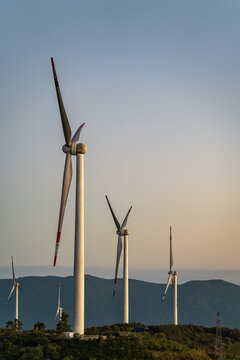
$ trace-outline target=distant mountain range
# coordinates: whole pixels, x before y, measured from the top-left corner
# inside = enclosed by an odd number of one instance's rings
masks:
[[[179,273],[178,280],[178,284],[182,284],[194,280],[198,280],[221,279],[225,281],[240,285],[240,270],[207,269],[186,269],[177,267]],[[59,265],[55,267],[51,266],[31,266],[15,265],[15,271],[18,277],[33,276],[57,276],[64,277],[73,275],[73,266],[63,266]],[[147,269],[141,268],[135,268],[129,267],[129,277],[133,279],[138,279],[144,281],[156,283],[165,283],[167,274],[169,270],[168,268],[163,269],[163,268],[154,269],[148,268]],[[114,269],[109,267],[97,267],[85,266],[85,273],[94,276],[107,279],[112,279],[114,275]],[[12,274],[12,270],[10,264],[6,266],[0,266],[0,279],[6,279],[11,278]],[[122,270],[120,266],[119,270],[119,274],[122,274]]]
[[[193,324],[207,326],[215,326],[216,313],[220,311],[222,319],[222,327],[240,328],[240,286],[220,280],[208,280],[206,281],[191,281],[178,286],[178,307],[180,324]],[[73,304],[73,277],[59,277],[48,276],[44,277],[29,277],[17,278],[23,292],[19,291],[19,318],[23,323],[25,329],[33,328],[34,322],[43,321],[50,328],[55,328],[56,324],[54,318],[57,307],[58,286],[60,281],[62,286],[61,303],[63,308],[70,316],[71,323]],[[85,275],[85,327],[98,326],[122,322],[122,313],[123,285],[122,278],[118,280],[116,296],[112,297],[113,285],[113,280],[99,278],[89,275]],[[173,288],[169,289],[164,303],[160,302],[166,285],[152,283],[136,280],[130,280],[129,289],[130,299],[129,303],[130,321],[156,325],[172,323],[173,315]],[[14,319],[15,313],[15,292],[6,306],[4,303],[12,287],[12,280],[1,279],[0,284],[0,326],[4,328],[6,321]]]

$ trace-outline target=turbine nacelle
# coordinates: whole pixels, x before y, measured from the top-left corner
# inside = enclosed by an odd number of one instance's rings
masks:
[[[126,236],[127,235],[128,236],[129,235],[129,231],[126,229],[120,229],[122,230],[117,230],[116,233],[117,235],[122,236]]]
[[[87,148],[85,144],[79,143],[72,143],[71,146],[63,145],[62,149],[64,153],[72,155],[77,155],[78,153],[83,154],[85,154],[87,150]]]

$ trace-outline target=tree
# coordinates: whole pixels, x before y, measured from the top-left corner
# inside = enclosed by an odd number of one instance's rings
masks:
[[[41,344],[37,344],[39,345],[33,347],[29,346],[30,347],[24,347],[24,352],[22,356],[21,357],[22,360],[39,360],[43,359],[43,346]]]
[[[42,331],[45,330],[46,326],[44,322],[38,322],[34,324],[34,330]]]
[[[9,329],[13,329],[14,325],[14,322],[12,321],[7,321],[6,324],[6,328]]]
[[[70,331],[71,327],[72,326],[68,323],[69,315],[65,312],[63,310],[61,319],[58,323],[56,328],[58,332],[63,333],[61,332],[66,332]]]
[[[6,324],[6,328],[12,330],[16,330],[14,331],[20,330],[22,329],[22,325],[23,325],[21,321],[18,319],[13,320],[15,321],[7,321]]]

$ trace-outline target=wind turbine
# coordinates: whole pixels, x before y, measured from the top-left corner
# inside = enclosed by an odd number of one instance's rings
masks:
[[[84,155],[87,149],[85,145],[77,142],[79,139],[81,130],[85,123],[82,124],[71,139],[71,130],[65,110],[61,95],[60,89],[57,77],[53,58],[51,58],[52,67],[58,102],[64,135],[66,143],[62,148],[63,152],[66,153],[65,167],[64,169],[61,200],[57,235],[53,267],[56,265],[58,249],[60,240],[62,226],[66,203],[72,178],[72,163],[71,159],[72,155],[76,156],[76,190],[75,225],[75,237],[74,260],[74,300],[73,323],[73,332],[75,333],[84,334]]]
[[[57,317],[59,313],[59,319],[61,322],[62,316],[62,307],[60,307],[60,298],[61,288],[61,284],[59,283],[58,299],[58,304],[57,311],[55,316],[55,320]]]
[[[125,228],[127,224],[128,217],[132,208],[132,205],[130,208],[127,213],[121,226],[114,213],[108,198],[106,194],[106,199],[108,204],[116,226],[117,230],[118,239],[117,250],[116,264],[115,273],[114,287],[113,296],[115,296],[116,287],[119,264],[121,255],[122,247],[122,237],[124,237],[124,247],[123,270],[124,290],[124,294],[123,315],[123,322],[128,324],[129,320],[129,306],[128,283],[128,239],[129,231]]]
[[[174,325],[178,325],[178,321],[177,302],[177,277],[178,273],[177,271],[173,271],[173,261],[172,242],[172,229],[170,226],[170,270],[168,273],[169,275],[165,291],[163,296],[162,301],[164,301],[168,288],[171,282],[174,289]]]
[[[19,284],[16,280],[14,269],[13,258],[13,256],[11,256],[12,269],[13,281],[13,285],[9,295],[8,298],[5,303],[7,304],[11,296],[14,291],[15,289],[16,291],[16,299],[15,316],[15,320],[18,320],[18,292]]]

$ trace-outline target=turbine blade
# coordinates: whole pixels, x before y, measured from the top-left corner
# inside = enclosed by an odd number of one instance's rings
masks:
[[[84,122],[78,129],[72,139],[72,143],[76,143],[79,139],[80,135],[82,129],[85,124]]]
[[[170,274],[168,280],[165,291],[163,295],[162,301],[164,301],[168,288],[170,284],[172,278],[172,274]]]
[[[52,67],[54,79],[56,90],[58,101],[60,112],[63,130],[66,143],[67,147],[71,145],[71,130],[67,116],[65,110],[62,98],[58,81],[56,72],[53,58],[51,58]]]
[[[116,263],[115,274],[114,287],[113,296],[115,296],[116,285],[117,281],[117,277],[119,265],[121,255],[122,247],[122,238],[119,234],[118,238],[117,251]]]
[[[124,228],[127,224],[128,217],[132,208],[132,206],[131,206],[127,213],[123,222],[121,226],[121,230],[124,229]]]
[[[55,319],[56,319],[60,310],[58,307],[55,317]]]
[[[121,231],[119,230],[121,230],[120,225],[114,213],[108,198],[106,194],[105,196],[107,201],[112,215],[117,228],[117,230]]]
[[[14,269],[13,258],[13,256],[11,256],[12,270],[13,279],[14,283],[14,285],[16,281]]]
[[[6,304],[7,304],[15,288],[15,283],[14,283],[9,295],[5,303]]]
[[[72,167],[71,156],[72,155],[68,154],[66,156],[64,172],[63,179],[62,190],[61,201],[59,217],[58,228],[56,243],[55,249],[54,262],[53,266],[55,266],[56,265],[58,249],[60,241],[61,232],[64,215],[66,204],[67,199],[71,182],[72,176]]]
[[[173,271],[173,259],[172,244],[172,229],[170,226],[170,271]]]

